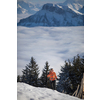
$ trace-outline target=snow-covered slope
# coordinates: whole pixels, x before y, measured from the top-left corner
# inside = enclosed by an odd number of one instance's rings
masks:
[[[34,87],[24,83],[17,83],[17,100],[81,100],[81,99],[67,95],[67,94],[60,93],[55,90],[48,89],[46,88]]]
[[[41,10],[37,12],[37,13],[31,16],[30,16],[27,18],[20,20],[20,22],[16,25],[22,26],[26,26],[30,27],[37,26],[83,26],[84,24],[84,15],[82,13],[76,12],[72,10],[68,7],[66,6],[61,6],[56,4],[46,3],[48,4],[44,4]]]
[[[84,13],[84,5],[79,11],[79,12]]]
[[[63,3],[58,4],[60,5],[67,6],[72,9],[79,11],[84,5],[84,0],[67,0]]]
[[[30,14],[34,14],[41,9],[42,6],[38,5],[35,5],[34,3],[34,5],[31,3],[23,1],[18,1],[17,4],[17,14],[24,14],[29,13]]]
[[[27,10],[23,8],[18,4],[17,7],[17,12],[18,14],[22,14],[23,12],[23,15],[26,11],[27,13]]]

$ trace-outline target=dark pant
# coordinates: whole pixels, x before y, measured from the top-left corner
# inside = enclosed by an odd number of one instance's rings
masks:
[[[52,89],[56,90],[56,80],[50,82],[51,86],[51,90]]]

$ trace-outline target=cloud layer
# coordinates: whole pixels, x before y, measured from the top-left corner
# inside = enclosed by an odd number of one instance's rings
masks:
[[[40,73],[41,75],[42,70],[44,67],[46,61],[48,61],[50,66],[50,68],[54,68],[55,72],[58,74],[59,70],[60,72],[61,65],[63,65],[65,60],[71,59],[78,54],[83,54],[84,52],[84,28],[83,26],[71,27],[34,27],[30,28],[19,26],[18,25],[17,34],[17,69],[17,74],[22,74],[22,69],[24,69],[26,64],[29,64],[31,56],[32,57],[34,57],[38,65],[39,65]]]

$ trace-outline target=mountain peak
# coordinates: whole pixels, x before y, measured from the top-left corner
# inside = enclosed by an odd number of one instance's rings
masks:
[[[62,6],[56,5],[58,4],[46,3],[48,4],[44,4],[42,8],[42,10],[47,10],[53,12],[57,10],[61,10],[60,9],[62,10],[63,9]]]
[[[47,3],[48,4],[44,4],[41,10],[36,13],[37,14],[32,15],[27,18],[20,20],[20,21],[17,25],[25,26],[29,27],[40,26],[83,26],[84,24],[84,14],[83,16],[80,12],[79,14],[78,11],[76,12],[68,7],[64,6],[61,6],[57,4]]]
[[[65,2],[61,3],[58,4],[62,6],[67,6],[71,9],[73,9],[79,11],[84,5],[84,0],[66,0]]]

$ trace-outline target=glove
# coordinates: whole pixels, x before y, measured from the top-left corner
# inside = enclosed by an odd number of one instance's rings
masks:
[[[60,80],[58,78],[55,80]]]

